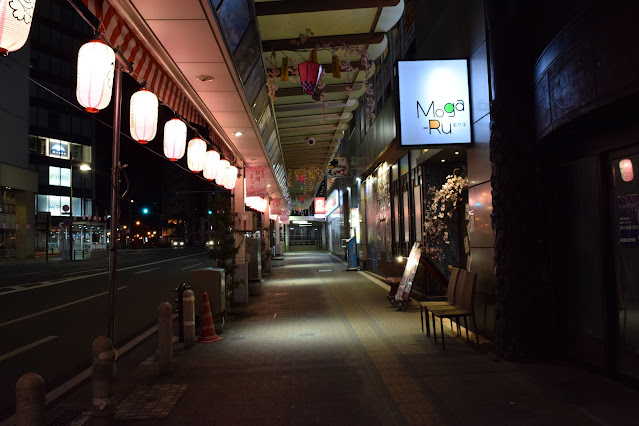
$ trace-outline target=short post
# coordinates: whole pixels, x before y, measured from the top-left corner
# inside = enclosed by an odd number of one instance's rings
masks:
[[[183,297],[183,319],[184,341],[184,348],[188,349],[195,346],[195,309],[194,311],[195,299],[194,292],[191,290],[185,290]]]
[[[183,295],[185,290],[191,287],[186,285],[186,283],[181,283],[178,287],[174,289],[178,296],[175,300],[177,306],[176,311],[178,315],[178,340],[180,343],[184,342],[184,332],[183,323],[184,319],[183,304]]]
[[[19,378],[16,384],[16,426],[43,426],[46,424],[45,413],[45,384],[43,378],[39,375],[35,373],[27,373]]]
[[[115,360],[113,344],[110,338],[103,336],[99,336],[93,341],[92,348],[92,389],[93,395],[92,408],[93,424],[98,425],[112,425],[115,414],[114,388],[115,366]]]
[[[170,374],[172,369],[173,353],[172,306],[167,302],[162,302],[158,308],[158,323],[159,345],[159,356],[160,374]]]

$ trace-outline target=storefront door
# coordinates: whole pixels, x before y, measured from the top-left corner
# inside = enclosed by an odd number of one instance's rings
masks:
[[[609,170],[611,177],[610,201],[612,228],[611,232],[616,284],[617,304],[617,329],[615,359],[617,373],[639,381],[639,147],[630,151],[617,153],[609,157]]]

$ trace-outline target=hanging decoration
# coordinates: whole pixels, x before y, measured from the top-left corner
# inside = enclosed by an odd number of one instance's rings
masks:
[[[336,78],[341,78],[340,61],[338,56],[334,54],[333,56],[332,54],[332,76]]]
[[[309,55],[308,61],[311,62],[315,63],[319,63],[317,55],[317,51],[316,49],[312,49]]]
[[[220,155],[217,151],[213,150],[206,151],[203,173],[204,178],[210,181],[214,180],[216,176],[220,161]]]
[[[207,144],[203,139],[199,138],[194,138],[189,141],[187,153],[187,165],[189,169],[195,173],[202,171],[204,167],[207,148]]]
[[[289,71],[289,58],[285,56],[282,58],[282,62],[280,74],[280,81],[288,81]]]
[[[77,83],[76,96],[79,103],[85,108],[87,112],[96,113],[108,106],[111,99],[115,62],[115,55],[113,49],[102,41],[95,39],[83,45],[78,52],[77,75]]]
[[[171,161],[176,161],[182,158],[185,154],[187,131],[186,125],[180,118],[174,118],[168,121],[167,121],[164,127],[164,155]]]
[[[220,160],[220,161],[215,179],[215,183],[220,186],[224,186],[224,179],[227,173],[227,169],[231,166],[228,160],[224,159]]]
[[[238,168],[234,166],[230,166],[228,169],[227,179],[224,184],[224,187],[229,190],[233,190],[235,186],[237,181]]]
[[[0,55],[7,56],[9,52],[13,52],[23,47],[27,40],[30,30],[36,0],[11,1],[7,0],[0,2]]]
[[[158,97],[152,92],[143,88],[133,94],[130,100],[130,133],[133,139],[137,140],[141,144],[146,144],[156,136],[158,115]]]
[[[299,64],[298,70],[299,68],[300,79],[302,90],[305,94],[313,95],[316,89],[318,81],[322,72],[322,66],[315,62],[306,61]]]
[[[623,159],[619,161],[619,166],[621,177],[624,182],[629,182],[633,180],[634,178],[633,165],[631,160],[629,159]]]

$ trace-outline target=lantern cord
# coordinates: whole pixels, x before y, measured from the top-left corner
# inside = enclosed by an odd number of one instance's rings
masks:
[[[97,34],[99,34],[98,28],[95,27],[90,21],[82,12],[78,7],[73,1],[74,0],[67,0],[67,1],[83,19],[94,31]]]
[[[123,200],[129,191],[130,187],[128,176],[125,169],[128,167],[128,164],[124,164],[119,166],[121,174],[122,173],[123,173],[126,183],[126,189],[123,194],[119,197]]]

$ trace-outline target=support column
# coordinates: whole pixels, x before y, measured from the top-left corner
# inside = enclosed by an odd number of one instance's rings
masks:
[[[552,303],[551,293],[542,286],[540,254],[541,241],[539,205],[540,192],[534,122],[533,69],[535,60],[526,41],[530,39],[528,32],[530,27],[528,5],[521,2],[503,2],[499,0],[485,0],[489,53],[491,93],[491,123],[490,154],[493,172],[491,178],[493,207],[492,224],[495,234],[494,254],[496,289],[496,327],[494,343],[496,354],[503,359],[522,359],[539,356],[554,347],[548,342],[553,326],[547,324]]]
[[[239,306],[248,306],[248,263],[246,257],[246,246],[243,232],[235,232],[235,245],[239,250],[235,257],[235,264],[237,267],[231,279],[234,281],[243,281],[243,284],[233,291],[233,303]],[[236,213],[245,211],[244,196],[244,171],[238,163],[237,167],[241,170],[233,192],[233,212]]]

